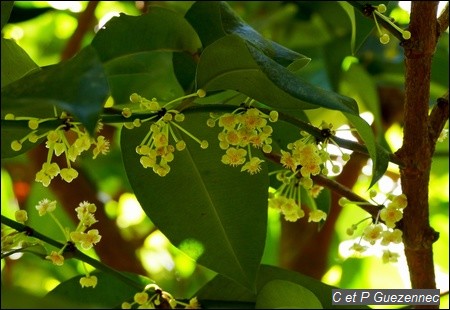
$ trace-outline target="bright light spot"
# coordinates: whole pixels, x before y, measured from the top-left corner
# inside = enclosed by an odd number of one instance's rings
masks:
[[[55,36],[60,39],[66,39],[70,37],[72,35],[76,28],[78,23],[76,19],[72,17],[60,15],[57,15],[56,18],[55,23],[59,26],[55,28]]]
[[[385,137],[386,135],[386,139],[390,146],[393,150],[397,150],[400,149],[403,143],[403,137],[402,128],[397,124],[393,124],[386,132]]]
[[[49,291],[53,290],[56,286],[60,284],[60,283],[61,282],[54,278],[46,278],[43,282],[43,286],[45,290],[49,292]]]
[[[172,271],[175,266],[175,264],[171,255],[165,249],[161,250],[155,250],[142,248],[138,253],[145,269],[151,273],[156,273],[163,272],[165,268],[168,271]]]
[[[120,197],[118,202],[119,214],[117,218],[117,225],[121,228],[126,228],[126,227],[140,223],[145,217],[145,214],[135,196],[135,195],[129,193],[125,193]]]
[[[370,158],[367,162],[367,163],[362,169],[363,174],[367,176],[371,176],[372,175],[372,171],[373,163],[371,159]]]
[[[195,270],[196,266],[196,264],[192,259],[181,253],[175,257],[175,262],[177,271],[180,276],[184,278],[187,278],[191,276]]]
[[[378,186],[381,192],[386,193],[390,193],[395,188],[395,184],[393,180],[389,177],[385,175],[381,177],[378,183]]]
[[[374,119],[374,115],[370,112],[366,111],[368,112],[364,112],[360,114],[361,119],[362,117],[370,126],[373,123]]]
[[[411,12],[411,1],[398,1],[398,6],[404,10],[409,13]],[[448,1],[440,1],[438,6],[437,15],[438,16],[442,13],[446,5],[447,2],[448,4]]]
[[[58,10],[69,10],[72,12],[76,13],[81,12],[83,8],[81,2],[79,1],[48,1],[48,4],[52,7]]]
[[[352,129],[347,125],[345,124],[337,128],[336,131],[336,136],[340,138],[357,142],[358,141],[354,135],[352,133]]]
[[[23,38],[24,34],[24,30],[20,27],[16,25],[10,24],[9,24],[7,28],[6,26],[4,38],[10,38],[17,41]]]
[[[169,242],[167,238],[158,230],[159,231],[156,231],[151,234],[145,239],[144,246],[148,248],[152,248],[156,249],[165,248],[169,245]]]
[[[359,61],[357,57],[352,56],[348,56],[344,58],[342,62],[342,67],[343,71],[348,71],[353,63],[359,63]]]
[[[120,13],[118,12],[110,12],[104,15],[100,20],[98,24],[95,28],[94,31],[96,32],[104,27],[107,22],[114,17],[119,17],[120,15]]]
[[[342,275],[342,266],[338,265],[334,265],[328,270],[322,278],[322,282],[326,283],[327,284],[337,286],[340,282]]]
[[[20,259],[23,255],[23,253],[21,252],[17,252],[19,253],[10,254],[12,255],[8,256],[11,260],[16,260]]]

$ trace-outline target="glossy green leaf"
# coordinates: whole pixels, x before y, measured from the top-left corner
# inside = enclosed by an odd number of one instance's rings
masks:
[[[105,68],[111,90],[111,95],[113,96],[115,104],[130,104],[129,98],[132,93],[136,93],[148,99],[155,98],[162,100],[168,100],[182,96],[184,93],[177,80],[174,73],[172,61],[172,53],[163,51],[151,51],[132,55],[127,55],[117,59],[108,62]]]
[[[351,123],[357,130],[366,147],[373,162],[372,171],[372,177],[371,182],[369,188],[371,187],[383,176],[387,169],[389,162],[389,156],[386,150],[377,144],[372,130],[369,124],[365,120],[358,116],[353,115],[346,113],[344,113]]]
[[[233,301],[251,304],[256,303],[257,295],[268,282],[275,280],[282,280],[291,282],[300,285],[313,293],[318,299],[323,307],[327,309],[336,308],[369,308],[362,306],[336,306],[332,305],[332,289],[337,288],[321,282],[315,279],[296,272],[269,265],[261,265],[258,275],[257,284],[257,294],[253,293],[244,287],[240,286],[221,275],[218,275],[204,286],[200,290],[194,294],[200,300],[217,301],[217,305],[221,303],[218,301]]]
[[[40,68],[38,66],[29,56],[17,43],[12,40],[1,38],[1,88],[12,82]]]
[[[204,48],[221,38],[227,35],[234,34],[256,47],[260,51],[273,60],[285,67],[292,64],[291,70],[294,71],[298,70],[309,63],[310,58],[296,52],[265,38],[239,17],[226,1],[197,1],[191,7],[185,16],[195,29],[200,37]]]
[[[14,1],[1,1],[1,29],[3,29],[4,25],[7,24],[8,21],[12,10],[14,5]],[[2,57],[3,55],[3,50],[2,52]]]
[[[218,146],[217,136],[219,129],[206,127],[207,113],[189,113],[181,125],[190,132],[198,137],[209,141],[209,147],[203,151],[198,144],[174,127],[175,133],[183,138],[187,145],[186,150],[174,152],[175,158],[170,164],[171,170],[165,177],[158,176],[150,169],[143,169],[135,150],[149,130],[148,123],[132,130],[122,129],[121,136],[121,143],[125,168],[131,185],[137,198],[145,212],[152,221],[173,244],[178,247],[186,242],[197,246],[198,263],[227,277],[232,279],[246,287],[253,289],[266,238],[268,186],[267,168],[264,164],[260,173],[253,175],[241,172],[239,167],[230,167],[221,163],[221,158],[224,153]],[[252,152],[253,157],[257,154]]]
[[[191,54],[195,54],[201,45],[200,41],[195,31],[189,23],[179,14],[173,11],[160,7],[150,5],[148,13],[140,16],[129,16],[122,14],[118,17],[113,17],[96,35],[91,44],[97,51],[102,62],[107,62],[120,57],[127,56],[150,51],[172,51],[187,52]]]
[[[172,61],[172,54],[183,54],[176,57],[184,58],[184,62],[192,61],[193,56],[201,46],[200,40],[191,25],[178,13],[161,7],[151,6],[148,13],[140,16],[129,16],[122,14],[118,17],[113,18],[97,33],[91,45],[97,50],[104,65],[113,98],[116,104],[122,104],[128,102],[129,95],[135,92],[147,98],[156,97],[160,99],[175,98],[184,94],[177,80],[178,77],[184,86],[189,83],[193,84],[193,71],[188,72],[185,76],[180,70],[175,77]]]
[[[258,293],[256,301],[255,309],[270,309],[285,308],[308,309],[321,309],[323,308],[320,302],[317,298],[311,291],[300,285],[293,282],[282,280],[273,280],[266,283]]]
[[[94,288],[90,287],[82,288],[79,281],[84,275],[77,276],[61,283],[57,286],[45,296],[44,301],[48,300],[51,301],[60,298],[70,304],[78,304],[78,306],[86,309],[99,308],[120,308],[122,303],[126,301],[131,302],[135,293],[139,291],[136,287],[124,282],[119,278],[111,274],[103,272],[94,272],[90,274],[97,277],[97,284]],[[142,284],[143,289],[147,284],[154,283],[152,280],[135,274],[127,273],[121,273],[132,281],[136,282],[136,285]],[[63,303],[59,307],[65,308]]]
[[[322,107],[349,112],[357,115],[358,109],[353,99],[317,87],[303,80],[269,58],[257,49],[235,35],[229,35],[217,41],[206,48],[200,59],[197,72],[197,87],[212,91],[231,89],[245,94],[270,107],[296,110],[311,109]]]
[[[1,98],[2,102],[2,117],[8,113],[12,113],[17,116],[25,116],[43,118],[54,117],[54,107],[73,115],[78,121],[82,122],[89,131],[93,132],[103,105],[109,92],[108,86],[103,68],[94,49],[88,47],[84,49],[72,59],[44,68],[38,72],[26,76],[2,88]]]

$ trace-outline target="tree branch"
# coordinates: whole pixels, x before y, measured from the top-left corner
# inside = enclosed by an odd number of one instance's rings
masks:
[[[411,20],[409,29],[411,33],[411,39],[404,42],[405,64],[405,93],[404,116],[404,131],[403,146],[396,153],[406,166],[400,168],[402,190],[408,201],[408,206],[404,209],[403,224],[403,240],[405,247],[405,253],[408,263],[412,288],[417,289],[436,289],[432,244],[437,240],[437,233],[430,227],[429,218],[428,189],[433,146],[432,148],[429,136],[429,121],[428,117],[432,58],[437,42],[437,20],[436,16],[438,1],[427,2],[423,1],[411,1]]]

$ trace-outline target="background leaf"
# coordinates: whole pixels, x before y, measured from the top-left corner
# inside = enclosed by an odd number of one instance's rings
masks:
[[[180,152],[176,151],[174,161],[170,163],[171,171],[164,177],[157,176],[151,169],[144,169],[139,162],[139,156],[134,151],[150,128],[148,124],[132,130],[123,129],[121,135],[121,143],[125,168],[131,185],[141,206],[152,221],[177,248],[186,243],[195,245],[198,259],[198,263],[240,283],[253,290],[256,275],[263,252],[266,235],[268,186],[267,168],[263,165],[262,171],[255,175],[240,172],[240,168],[234,168],[220,163],[224,151],[219,148],[217,139],[218,129],[197,130],[202,123],[206,127],[207,113],[194,113],[186,115],[186,119],[181,125],[201,139],[208,139],[210,146],[204,151],[199,145],[186,135],[182,135],[188,147]],[[180,136],[179,130],[174,130]]]
[[[12,82],[28,74],[29,73],[39,69],[38,65],[33,61],[25,51],[12,40],[1,38],[1,88]]]
[[[300,285],[289,281],[279,280],[273,280],[265,284],[259,292],[257,297],[255,309],[260,309],[294,308],[301,309],[322,309],[322,305],[315,295],[311,291]]]

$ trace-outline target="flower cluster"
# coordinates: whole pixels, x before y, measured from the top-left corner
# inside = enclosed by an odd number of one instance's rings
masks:
[[[281,150],[281,155],[280,162],[283,166],[285,168],[295,173],[300,172],[300,179],[303,186],[307,189],[309,189],[313,187],[311,176],[321,173],[327,175],[329,172],[326,166],[327,162],[331,165],[333,173],[339,173],[340,167],[331,160],[331,157],[327,149],[330,143],[335,145],[341,153],[342,160],[349,161],[350,155],[342,152],[342,151],[332,138],[335,132],[331,130],[333,124],[328,124],[323,121],[320,127],[322,138],[319,140],[308,133],[303,131],[300,132],[302,137],[294,142],[288,144],[287,147],[288,151]]]
[[[396,223],[402,219],[403,215],[403,210],[407,205],[407,200],[405,195],[403,194],[397,196],[390,194],[387,198],[389,202],[382,205],[377,217],[374,222],[364,228],[358,242],[353,244],[350,249],[357,253],[361,253],[367,250],[368,246],[362,244],[363,242],[368,245],[374,245],[379,241],[380,245],[386,247],[392,244],[398,244],[402,242],[402,231],[396,227]],[[385,249],[382,258],[384,263],[391,262],[396,262],[399,256],[396,252],[392,252],[388,249]],[[358,228],[358,226],[366,220],[372,218],[366,218],[348,228],[346,233],[351,236],[352,236]],[[364,204],[369,204],[371,203],[353,202],[345,198],[341,198],[338,203],[342,206],[345,206],[349,204],[355,204],[359,205]],[[372,200],[376,195],[376,191],[371,191],[370,195]]]
[[[231,113],[227,113],[222,115],[218,115],[211,113],[206,125],[213,128],[217,122],[219,127],[223,128],[218,136],[220,148],[226,151],[221,160],[224,164],[232,166],[238,166],[243,165],[240,171],[246,171],[250,174],[258,173],[261,169],[261,163],[264,161],[257,157],[251,155],[251,147],[258,149],[262,149],[263,153],[270,153],[272,150],[271,142],[272,143],[271,135],[273,130],[271,126],[267,124],[267,119],[271,122],[276,122],[279,114],[275,111],[271,111],[268,115],[253,107],[242,106],[238,108]]]
[[[64,253],[70,243],[77,246],[84,250],[89,250],[102,239],[97,229],[91,229],[86,232],[88,228],[97,222],[94,214],[97,209],[95,205],[86,201],[79,203],[78,207],[75,209],[79,223],[75,230],[71,231],[67,228],[63,228],[58,219],[53,214],[53,212],[56,208],[56,201],[51,201],[47,199],[43,199],[36,206],[40,216],[43,216],[48,213],[53,219],[62,231],[65,237],[66,241],[65,245],[58,251],[51,251],[51,253],[45,257],[48,260],[52,261],[52,263],[58,266],[62,266],[64,263]],[[97,283],[97,277],[90,275],[86,267],[83,263],[86,272],[86,276],[80,279],[80,285],[83,287],[95,287]]]
[[[81,123],[73,121],[72,118],[63,112],[60,117],[41,119],[22,117],[17,117],[12,114],[7,114],[4,119],[11,120],[28,120],[28,127],[32,131],[20,140],[13,140],[10,147],[15,151],[20,151],[25,141],[35,143],[41,139],[46,137],[46,147],[49,149],[46,162],[42,165],[41,170],[37,172],[35,180],[47,187],[56,176],[60,175],[63,180],[69,183],[78,176],[78,172],[72,167],[71,162],[75,162],[82,152],[90,150],[93,145],[92,151],[94,160],[100,154],[108,154],[110,143],[104,136],[99,135],[96,139],[90,136],[88,132],[82,127]],[[39,128],[44,122],[59,120],[62,124],[51,130],[44,130]],[[52,161],[53,155],[60,156],[65,154],[67,167],[62,168],[56,163]],[[76,139],[69,139],[67,132],[75,133]],[[101,130],[101,122],[97,128]]]
[[[121,306],[122,309],[131,309],[132,307],[137,305],[137,309],[145,309],[164,308],[173,309],[183,307],[186,309],[200,309],[200,305],[198,302],[196,297],[192,298],[189,303],[185,303],[177,300],[173,298],[171,294],[167,292],[162,290],[158,285],[154,284],[150,284],[145,287],[143,291],[136,293],[133,298],[133,302],[123,302]]]
[[[130,96],[130,101],[135,104],[139,104],[139,109],[135,110],[128,108],[123,109],[122,114],[124,117],[129,118],[133,115],[137,116],[133,121],[124,125],[128,129],[141,126],[143,123],[152,121],[147,134],[136,148],[136,152],[140,155],[140,163],[145,168],[152,168],[155,173],[162,177],[166,175],[170,172],[170,168],[169,163],[174,160],[174,150],[181,151],[185,149],[186,145],[185,141],[175,134],[174,128],[176,128],[190,137],[195,141],[199,143],[200,147],[204,149],[208,147],[208,142],[205,140],[200,140],[177,123],[184,121],[185,115],[176,110],[167,110],[166,107],[179,100],[194,96],[205,96],[204,91],[200,90],[196,93],[178,98],[162,106],[159,103],[156,98],[149,100],[135,93]],[[151,115],[140,119],[138,113],[142,113]]]
[[[286,170],[281,171],[275,171],[277,180],[281,181],[282,185],[273,193],[269,197],[269,207],[278,211],[284,215],[285,220],[294,222],[306,215],[302,207],[302,193],[316,198],[322,188],[317,186],[312,187],[308,181],[312,179],[301,178],[297,178],[296,173]],[[315,205],[309,205],[309,217],[308,222],[319,222],[326,219],[327,214],[323,211],[315,207]]]

